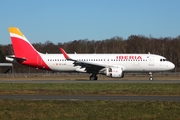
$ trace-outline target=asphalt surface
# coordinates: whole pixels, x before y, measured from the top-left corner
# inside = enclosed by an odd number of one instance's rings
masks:
[[[71,95],[67,96],[55,95],[0,95],[0,99],[2,100],[5,99],[20,100],[24,99],[22,100],[69,100],[73,101],[80,100],[97,100],[114,101],[176,101],[180,102],[180,96],[91,96],[77,96]],[[0,80],[0,83],[154,83],[152,84],[161,83],[173,83],[175,84],[180,83],[180,80],[156,80],[152,81],[144,80],[100,80],[96,81],[82,80]]]
[[[69,96],[52,95],[0,95],[0,99],[2,100],[3,99],[22,100],[22,99],[25,100],[69,100],[73,101],[82,100],[97,100],[114,101],[176,101],[180,102],[180,96],[71,96],[73,95]]]
[[[99,80],[95,81],[85,80],[0,80],[0,83],[180,83],[180,80],[156,80],[152,81],[146,80]]]

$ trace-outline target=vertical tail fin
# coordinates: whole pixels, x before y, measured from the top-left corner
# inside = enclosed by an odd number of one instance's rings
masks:
[[[14,58],[14,56],[10,57],[11,60],[15,60],[14,59],[19,63],[25,65],[42,69],[50,70],[49,66],[45,63],[42,57],[43,54],[41,54],[37,51],[36,50],[26,38],[20,31],[18,28],[14,27],[10,27],[9,30],[12,43],[15,56]]]
[[[16,57],[21,58],[25,58],[35,55],[39,54],[38,53],[36,50],[26,38],[21,32],[18,28],[15,27],[11,27],[7,29],[9,29],[10,36],[12,43],[13,48],[15,56]]]

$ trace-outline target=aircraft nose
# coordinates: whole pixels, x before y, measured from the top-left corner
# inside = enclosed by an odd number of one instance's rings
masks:
[[[170,69],[174,69],[175,67],[175,66],[171,61],[169,67]]]

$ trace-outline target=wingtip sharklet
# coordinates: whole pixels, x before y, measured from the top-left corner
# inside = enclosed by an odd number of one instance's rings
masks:
[[[66,52],[65,52],[63,48],[60,48],[60,50],[65,58],[68,59],[69,59],[69,57]]]

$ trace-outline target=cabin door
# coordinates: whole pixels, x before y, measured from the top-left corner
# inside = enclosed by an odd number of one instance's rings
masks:
[[[42,60],[40,56],[38,54],[37,59],[37,65],[42,65]]]

